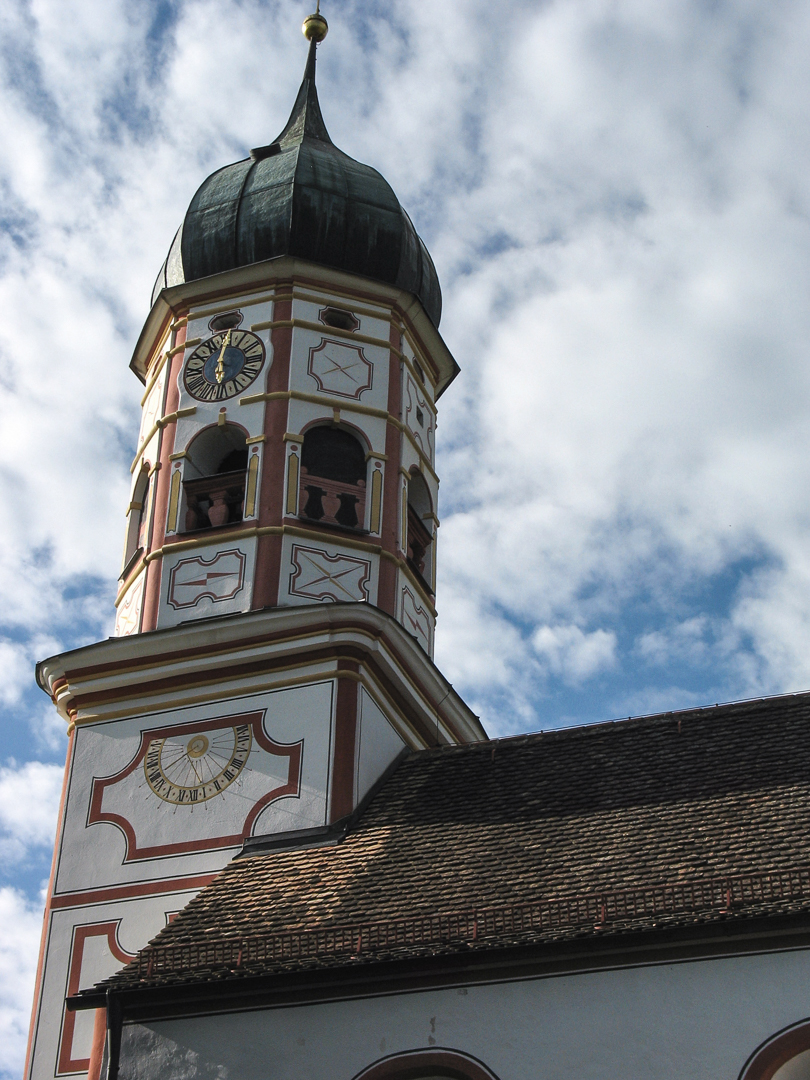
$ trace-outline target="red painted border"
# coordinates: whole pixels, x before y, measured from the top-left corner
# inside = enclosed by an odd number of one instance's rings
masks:
[[[498,1080],[495,1074],[477,1059],[461,1051],[436,1047],[428,1049],[418,1049],[395,1054],[379,1060],[355,1075],[354,1080],[415,1080],[419,1077],[443,1076],[457,1080]]]
[[[354,771],[355,767],[358,700],[358,683],[355,679],[338,676],[335,712],[335,737],[331,789],[330,821],[334,822],[351,813],[354,808]],[[359,665],[343,663],[341,668],[355,673],[359,671]]]
[[[806,1019],[773,1036],[756,1050],[743,1068],[738,1080],[770,1080],[781,1067],[799,1054],[810,1049],[810,1020]]]
[[[91,1052],[88,1065],[88,1080],[100,1080],[103,1056],[106,1040],[106,1009],[100,1008],[95,1010],[94,1025],[91,1047]]]
[[[176,430],[176,421],[160,431],[158,447],[158,461],[160,467],[155,478],[156,483],[153,501],[153,522],[151,532],[151,550],[163,547],[169,501],[172,463],[170,457],[173,452]],[[156,629],[160,602],[161,574],[161,560],[153,560],[146,568],[146,578],[142,603],[141,626],[142,631]],[[185,351],[180,348],[168,362],[162,417],[169,415],[179,409],[180,397],[178,378],[183,367]],[[187,336],[187,324],[183,324],[173,335],[171,347],[176,348],[184,344]]]
[[[286,465],[286,444],[283,437],[286,432],[289,403],[284,397],[265,402],[264,427],[265,442],[260,480],[257,518],[260,527],[279,527],[283,514],[284,476]],[[258,537],[254,567],[252,610],[277,604],[281,567],[282,536],[266,534]],[[270,393],[288,391],[293,330],[290,326],[277,327],[271,330],[272,361],[266,381],[266,391]],[[278,321],[286,321],[292,318],[292,300],[274,300],[272,319]],[[276,291],[293,290],[292,278],[276,282]]]
[[[122,919],[96,924],[74,926],[66,997],[76,994],[80,988],[81,967],[85,943],[89,937],[106,936],[112,955],[123,965],[134,959],[134,955],[126,953],[118,944],[117,933]],[[64,1011],[58,1054],[57,1074],[88,1072],[90,1064],[90,1058],[75,1059],[71,1057],[75,1025],[76,1012]]]
[[[67,909],[131,898],[183,892],[202,889],[218,876],[219,871],[190,877],[141,882],[119,886],[105,887],[79,892],[62,894],[53,898],[50,906],[54,909]]]
[[[205,722],[192,722],[142,731],[139,749],[132,761],[114,776],[93,779],[90,811],[88,815],[88,825],[105,822],[118,826],[126,837],[127,848],[124,863],[162,856],[212,850],[237,844],[250,835],[254,823],[260,812],[273,801],[283,796],[299,794],[300,786],[303,739],[293,744],[277,744],[263,730],[264,709],[258,712],[216,718]],[[135,771],[145,758],[150,741],[180,734],[191,734],[225,726],[234,726],[247,723],[253,728],[253,737],[262,748],[273,755],[290,758],[287,783],[269,791],[255,803],[247,815],[240,833],[219,837],[139,848],[134,829],[128,820],[117,814],[103,812],[101,808],[104,789],[113,786]]]

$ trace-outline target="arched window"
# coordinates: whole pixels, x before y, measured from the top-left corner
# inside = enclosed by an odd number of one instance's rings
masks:
[[[365,515],[366,457],[363,447],[353,435],[343,429],[331,426],[320,426],[309,429],[305,434],[301,454],[301,472],[299,504],[301,517],[326,524],[336,524],[344,528],[362,529]]]
[[[408,495],[407,560],[412,569],[416,571],[426,584],[432,587],[429,551],[433,538],[432,527],[433,523],[432,504],[427,484],[420,473],[412,472],[408,484]]]
[[[151,487],[151,479],[147,476],[146,484],[140,499],[141,505],[138,515],[137,536],[137,547],[144,550],[147,546],[148,538],[149,512],[149,502]]]
[[[744,1066],[740,1075],[740,1080],[810,1080],[810,1020],[804,1020],[787,1028],[768,1039],[753,1053]]]
[[[152,485],[150,479],[148,463],[144,463],[133,488],[133,494],[129,509],[125,547],[122,571],[122,577],[128,572],[139,554],[145,550],[148,544],[148,536],[150,512],[150,497]]]
[[[459,1050],[437,1047],[402,1052],[380,1059],[357,1074],[352,1080],[440,1080],[497,1080],[495,1074],[480,1060]]]
[[[204,429],[187,447],[183,484],[186,504],[185,531],[192,531],[236,523],[242,520],[248,452],[245,433],[241,428],[230,423]]]

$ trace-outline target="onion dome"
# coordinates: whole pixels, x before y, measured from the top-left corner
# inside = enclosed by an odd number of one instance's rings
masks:
[[[389,184],[376,170],[351,158],[333,144],[324,125],[315,84],[317,35],[312,36],[303,80],[287,124],[275,141],[251,151],[249,158],[224,167],[207,178],[195,194],[155,284],[153,304],[162,289],[281,256],[292,256],[390,284],[416,295],[435,326],[439,326],[442,293],[431,257]]]

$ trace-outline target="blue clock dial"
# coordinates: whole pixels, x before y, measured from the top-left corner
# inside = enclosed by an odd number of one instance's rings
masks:
[[[187,360],[184,373],[184,384],[189,394],[199,400],[214,402],[229,398],[244,391],[257,377],[261,371],[265,360],[265,347],[261,339],[251,332],[235,329],[229,329],[214,335],[198,346]]]

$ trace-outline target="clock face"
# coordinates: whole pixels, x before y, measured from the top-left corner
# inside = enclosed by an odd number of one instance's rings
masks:
[[[198,400],[214,402],[229,398],[245,390],[259,375],[265,361],[265,347],[260,338],[248,331],[236,329],[228,329],[215,334],[197,347],[186,363],[184,374],[184,383],[189,394]]]
[[[252,747],[251,725],[245,724],[192,735],[176,736],[151,741],[144,762],[145,777],[150,788],[161,800],[178,805],[190,805],[206,801],[223,792],[240,774],[245,766]]]

